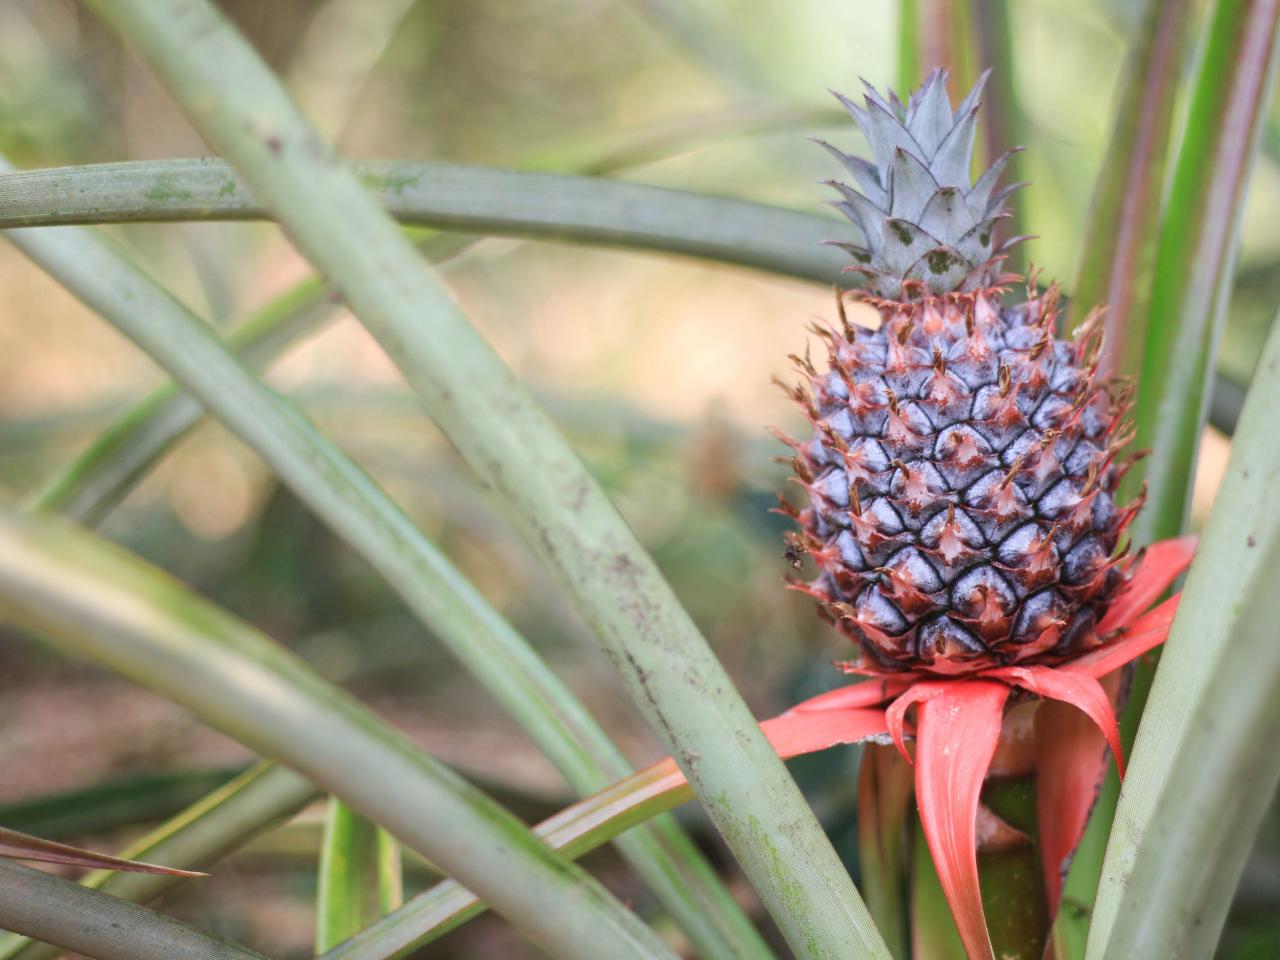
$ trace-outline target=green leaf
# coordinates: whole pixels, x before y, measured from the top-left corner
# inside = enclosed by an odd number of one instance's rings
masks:
[[[585,795],[630,772],[625,758],[587,711],[530,646],[367,475],[286,402],[243,368],[210,328],[91,232],[80,228],[12,230],[5,236],[137,343],[225,425],[265,459],[293,491],[372,565],[498,701],[509,711],[578,792]],[[672,822],[659,822],[649,831],[619,841],[623,852],[708,956],[768,956],[762,940],[687,837]]]
[[[631,828],[690,799],[693,791],[669,760],[638,772],[563,810],[538,825],[534,830],[548,845],[574,860]],[[378,960],[403,955],[447,933],[487,909],[487,905],[455,880],[445,880],[419,895],[372,926],[322,955],[324,960]]]
[[[122,827],[158,821],[174,815],[212,790],[217,790],[236,777],[238,769],[206,769],[151,772],[96,783],[86,788],[33,797],[0,806],[0,824],[53,839],[62,839],[109,833]]]
[[[30,508],[56,510],[71,518],[91,524],[98,524],[154,466],[156,462],[206,415],[200,401],[171,382],[159,388],[130,409],[31,500]],[[325,285],[313,277],[288,290],[231,333],[226,345],[240,354],[242,362],[254,368],[267,365],[306,332],[315,330],[325,310]]]
[[[149,909],[117,899],[59,877],[0,859],[0,927],[101,960],[266,960],[261,955],[246,948],[195,929]]]
[[[857,275],[843,272],[849,258],[821,242],[846,236],[848,230],[834,219],[756,203],[607,179],[431,162],[390,161],[352,163],[352,168],[388,212],[403,223],[471,233],[577,242],[680,254],[763,269],[830,284],[856,285]],[[0,228],[116,222],[261,219],[272,215],[228,165],[218,159],[182,159],[93,165],[13,173],[0,178]]]
[[[911,956],[933,960],[965,960],[966,954],[918,819],[913,816],[912,857],[912,872],[910,880],[911,910]]]
[[[917,25],[919,14],[919,0],[899,0],[897,91],[904,93],[917,87],[923,81],[923,72]]]
[[[1280,330],[1271,335],[1242,414],[1226,476],[1188,578],[1143,717],[1107,853],[1086,954],[1089,958],[1200,958],[1213,953],[1253,838],[1280,779],[1280,754],[1274,747],[1280,723],[1280,646],[1275,643],[1275,626],[1280,617],[1280,592],[1275,589],[1275,572],[1280,562],[1280,514],[1275,509],[1276,490],[1280,485],[1280,447],[1275,443],[1274,416],[1280,401]]]
[[[331,798],[321,853],[317,899],[316,952],[323,952],[361,931],[401,905],[403,894],[399,850],[394,838],[336,798]]]
[[[1172,121],[1193,12],[1189,0],[1149,0],[1133,37],[1126,60],[1110,145],[1095,186],[1081,246],[1080,260],[1068,308],[1068,324],[1074,328],[1096,306],[1105,305],[1103,371],[1137,377],[1142,367],[1148,327],[1152,279],[1158,246],[1174,241],[1162,235],[1161,207],[1164,196],[1166,157],[1170,152]],[[1102,859],[1119,792],[1118,776],[1110,768],[1085,834],[1070,867],[1063,895],[1064,906],[1055,920],[1053,935],[1061,960],[1079,960],[1090,923],[1086,904],[1093,900],[1102,867]],[[1130,749],[1152,674],[1150,666],[1138,665],[1133,690],[1122,715],[1122,738]],[[1157,401],[1145,381],[1140,381],[1139,415]],[[1152,321],[1158,329],[1169,321],[1159,316]]]
[[[1214,5],[1193,87],[1184,137],[1179,149],[1158,246],[1138,398],[1136,446],[1153,451],[1138,470],[1149,481],[1149,504],[1134,524],[1133,537],[1138,545],[1181,534],[1185,523],[1199,441],[1207,415],[1206,376],[1213,369],[1231,287],[1245,188],[1259,141],[1275,71],[1276,6],[1270,2],[1221,0]]]
[[[799,957],[862,955],[884,957],[886,951],[855,889],[792,779],[765,741],[729,678],[635,537],[547,416],[460,313],[386,214],[300,116],[263,62],[211,5],[194,0],[95,2],[94,8],[134,45],[212,145],[225,152],[259,197],[280,216],[300,250],[339,287],[357,316],[388,351],[450,439],[493,492],[509,505],[516,524],[561,580],[624,678],[633,698],[689,775],[691,784]]]
[[[1106,304],[1104,369],[1135,376],[1141,368],[1147,328],[1151,278],[1161,227],[1161,209],[1174,110],[1193,11],[1190,0],[1148,0],[1144,14],[1133,36],[1125,65],[1111,138],[1094,191],[1080,247],[1081,253],[1067,317],[1070,328],[1079,324],[1093,307]]]
[[[129,553],[51,516],[0,513],[0,616],[44,636],[64,652],[88,657],[184,706],[205,721],[265,755],[277,757],[381,825],[471,889],[480,891],[492,905],[552,956],[588,959],[604,954],[640,958],[671,956],[654,934],[593,879],[539,842],[512,814],[390,728],[356,700],[322,679],[295,656]]]
[[[263,761],[128,846],[121,855],[134,859],[147,858],[190,869],[202,870],[297,812],[320,793],[309,781],[285,767]],[[117,898],[138,903],[150,903],[181,880],[160,875],[130,874],[95,871],[82,878],[80,884]],[[60,952],[44,943],[37,943],[15,934],[0,935],[0,960],[53,960]]]
[[[972,10],[967,22],[973,35],[978,69],[991,69],[991,74],[984,93],[980,127],[982,148],[980,154],[983,167],[990,166],[1012,146],[1025,144],[1025,127],[1017,97],[1014,53],[1016,48],[1011,21],[1011,0],[971,0]],[[1026,234],[1023,204],[1015,202],[1010,205],[1010,218],[1002,223],[999,233],[1005,239]],[[1004,173],[1005,183],[1022,181],[1023,155],[1017,152],[1009,160]],[[1011,249],[1005,268],[1016,273],[1025,271],[1025,243]]]
[[[862,890],[870,911],[895,960],[905,960],[909,955],[904,937],[907,927],[906,908],[903,893],[906,888],[907,844],[907,826],[913,819],[913,770],[892,745],[864,744],[860,767],[858,791],[858,860]]]

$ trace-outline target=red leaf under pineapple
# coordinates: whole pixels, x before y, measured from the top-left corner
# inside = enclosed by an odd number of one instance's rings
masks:
[[[916,793],[921,822],[934,864],[970,960],[994,960],[979,888],[975,829],[981,789],[999,737],[1004,706],[1011,688],[997,681],[969,680],[944,686],[919,703],[916,742]]]
[[[1070,857],[1078,846],[1107,768],[1106,740],[1093,720],[1066,702],[1050,701],[1040,705],[1035,718],[1035,732],[1038,757],[1036,791],[1038,828],[1044,877],[1051,917],[1056,914]],[[1119,685],[1119,673],[1114,673],[1101,681],[1113,699]]]
[[[1101,635],[1126,626],[1154,603],[1188,567],[1194,554],[1196,543],[1196,537],[1183,537],[1164,541],[1149,546],[1135,562],[1130,578],[1110,602],[1106,611],[1096,631]]]

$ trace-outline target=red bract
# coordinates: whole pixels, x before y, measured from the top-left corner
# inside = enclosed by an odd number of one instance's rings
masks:
[[[879,676],[811,699],[760,725],[775,749],[785,758],[888,734],[907,760],[908,711],[915,707],[915,791],[924,834],[967,953],[975,960],[993,960],[978,882],[976,826],[980,793],[999,740],[1005,704],[1016,693],[1046,700],[1036,716],[1035,743],[1040,841],[1051,911],[1056,911],[1064,871],[1081,836],[1104,771],[1107,745],[1124,771],[1113,699],[1119,686],[1115,672],[1165,640],[1178,602],[1176,596],[1143,613],[1189,565],[1195,540],[1184,538],[1152,545],[1133,564],[1126,585],[1116,594],[1099,624],[1100,645],[1061,664],[988,667],[960,677],[896,673]],[[668,759],[675,782],[683,782]]]

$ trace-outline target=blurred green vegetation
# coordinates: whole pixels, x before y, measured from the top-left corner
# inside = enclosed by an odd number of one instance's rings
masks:
[[[857,132],[833,110],[825,89],[896,80],[897,3],[771,0],[744,6],[731,0],[471,0],[226,0],[222,2],[311,114],[350,156],[428,158],[558,169],[613,150],[641,161],[626,178],[818,211],[825,197],[814,182],[834,174],[809,133],[860,148]],[[832,313],[829,293],[794,281],[643,255],[493,239],[452,262],[445,276],[469,312],[516,370],[540,391],[654,556],[760,715],[840,682],[827,663],[847,652],[801,597],[783,590],[782,519],[769,512],[785,474],[764,424],[795,428],[799,418],[768,381],[804,343],[806,322]],[[200,427],[111,516],[103,530],[293,648],[531,819],[568,798],[552,768],[378,580],[222,429]],[[583,630],[361,329],[343,316],[278,363],[271,377],[354,455],[561,672],[638,763],[659,752]],[[0,636],[0,760],[16,773],[0,785],[0,823],[115,846],[252,758],[155,699],[9,632]],[[72,0],[8,0],[0,6],[0,149],[27,167],[200,154],[208,151],[147,73]],[[20,503],[161,377],[136,351],[6,246],[0,246],[0,495]],[[1109,131],[1112,94],[1137,4],[1118,0],[1029,0],[1012,5],[1017,100],[1029,146],[1021,204],[1034,239],[1026,253],[1050,277],[1072,277],[1084,215]],[[134,257],[203,315],[228,325],[306,274],[277,228],[259,223],[111,227]],[[163,905],[207,928],[284,957],[308,955],[316,830],[296,831],[237,856],[199,893],[180,889]],[[1280,114],[1276,115],[1252,180],[1236,289],[1218,368],[1234,384],[1246,385],[1280,299]],[[1280,955],[1280,816],[1274,816],[1247,871],[1220,956],[1246,960]],[[838,750],[794,765],[844,857],[854,857],[852,755]],[[424,951],[422,956],[526,955],[502,924],[490,918],[475,922]],[[607,850],[586,860],[643,912],[655,907]],[[695,811],[683,811],[700,838],[730,867]]]

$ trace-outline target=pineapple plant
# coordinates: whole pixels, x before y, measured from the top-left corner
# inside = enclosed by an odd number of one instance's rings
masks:
[[[1115,548],[1143,498],[1118,508],[1115,490],[1130,460],[1119,460],[1129,394],[1097,376],[1100,341],[1096,322],[1086,322],[1073,340],[1057,339],[1058,291],[1029,285],[1022,303],[1003,304],[1012,278],[999,270],[1007,250],[1022,238],[997,239],[1008,198],[1021,184],[998,186],[1011,149],[973,181],[970,176],[983,77],[953,112],[940,69],[905,104],[868,86],[863,107],[837,94],[870,143],[874,163],[819,141],[846,169],[855,185],[829,181],[841,197],[833,204],[862,234],[857,242],[831,241],[849,252],[866,285],[855,295],[879,312],[876,330],[851,322],[840,298],[840,326],[815,329],[826,342],[826,367],[795,357],[805,382],[789,389],[812,423],[811,437],[789,441],[796,478],[809,494],[806,508],[781,507],[799,522],[787,552],[813,558],[817,578],[798,587],[816,597],[823,613],[859,646],[852,671],[962,674],[997,665],[1060,661],[1098,644],[1097,621],[1123,578]]]
[[[851,254],[874,325],[838,311],[822,369],[797,357],[805,382],[793,391],[812,424],[791,459],[808,496],[787,554],[819,568],[805,589],[859,649],[847,672],[874,676],[803,701],[750,731],[752,717],[657,571],[553,425],[423,272],[418,257],[294,109],[265,67],[207,3],[98,3],[274,215],[383,343],[481,479],[503,495],[621,672],[672,755],[528,829],[261,635],[118,548],[52,518],[0,510],[0,604],[7,618],[155,688],[259,750],[292,764],[339,797],[319,872],[325,939],[360,932],[355,949],[398,955],[430,941],[488,903],[555,956],[666,956],[669,944],[549,847],[574,857],[693,794],[701,798],[797,956],[904,956],[908,925],[915,957],[940,955],[919,930],[941,931],[948,919],[930,903],[904,923],[902,899],[904,823],[911,800],[965,954],[975,959],[1080,955],[1043,942],[1107,762],[1107,747],[1124,768],[1114,702],[1126,665],[1165,641],[1179,598],[1154,605],[1191,561],[1192,540],[1163,540],[1130,558],[1122,540],[1143,498],[1118,506],[1128,394],[1100,375],[1097,314],[1071,342],[1057,338],[1058,291],[1001,272],[1013,239],[997,238],[1013,186],[999,186],[1007,155],[976,179],[970,175],[981,83],[953,110],[940,72],[905,102],[869,89],[863,106],[841,98],[872,144],[871,163],[824,144],[852,176],[835,203],[861,234],[835,243]],[[75,226],[69,231],[13,230],[14,241],[161,362],[389,580],[585,794],[625,764],[554,677],[345,456],[256,380],[181,304]],[[1136,939],[1154,957],[1213,939],[1245,847],[1201,826],[1229,791],[1276,776],[1251,737],[1272,715],[1243,695],[1271,694],[1265,639],[1275,616],[1265,574],[1276,555],[1276,524],[1253,526],[1276,475],[1264,429],[1280,385],[1278,347],[1270,347],[1233,482],[1187,592],[1171,666],[1203,689],[1178,744],[1158,820],[1126,824],[1112,839],[1141,846],[1099,888],[1088,955],[1128,956]],[[1223,155],[1206,162],[1207,138],[1187,137],[1172,194],[1197,216],[1144,218],[1195,253],[1199,288],[1216,290],[1225,230],[1248,167],[1240,106],[1263,118],[1278,8],[1221,3],[1194,95],[1188,130],[1218,123]],[[93,955],[172,955],[157,933],[200,951],[203,936],[111,896],[8,864],[6,856],[166,872],[0,830],[0,926]],[[760,934],[669,823],[658,847],[629,853],[641,875],[673,882],[653,891],[701,956],[768,956]],[[783,758],[866,742],[857,803],[864,906],[825,836],[764,742]],[[336,828],[359,817],[366,828],[386,822],[453,877],[423,895],[450,916],[410,904],[379,920],[351,867],[375,831]],[[108,191],[143,171],[126,163],[102,171],[46,171],[43,218],[100,217],[96,186],[79,214],[64,178],[98,185],[123,219],[172,215],[165,196]],[[985,922],[980,855],[1015,844],[1027,870],[987,895],[995,924]],[[997,805],[985,778],[1033,778],[1035,816]],[[201,189],[217,160],[145,163],[146,174]],[[1132,84],[1175,90],[1177,56],[1137,57]],[[1170,395],[1195,408],[1197,393],[1143,372],[1143,425]],[[126,447],[115,429],[70,469],[71,491]],[[159,830],[160,844],[179,839],[233,794],[222,792]],[[691,237],[700,227],[674,192],[652,211]],[[232,188],[182,216],[247,215]],[[792,233],[777,231],[773,268],[796,272]],[[1256,827],[1261,801],[1230,810],[1235,839]],[[1126,800],[1147,805],[1157,741]],[[1185,300],[1192,347],[1208,306],[1169,294],[1160,306]],[[1181,714],[1177,697],[1157,688],[1153,724]],[[1152,3],[1150,21],[1164,41],[1179,15]],[[1131,166],[1158,196],[1163,179],[1149,160]],[[44,949],[6,937],[0,955],[15,958]],[[264,765],[238,798],[287,771]],[[145,408],[125,425],[146,426],[171,408]],[[1152,505],[1176,499],[1153,470]],[[1165,140],[1158,131],[1129,152],[1158,154]],[[1114,916],[1155,913],[1159,920],[1125,928]],[[1187,219],[1209,225],[1210,244],[1196,241]],[[1023,923],[1017,951],[1009,948],[1008,919]],[[12,194],[41,197],[39,175]],[[583,236],[599,239],[599,221],[583,215]],[[929,875],[917,848],[910,883]],[[1131,263],[1104,288],[1133,283]],[[1241,710],[1212,712],[1239,691]],[[1211,181],[1216,205],[1194,206]],[[1207,753],[1228,760],[1200,774]],[[436,326],[422,336],[423,304]],[[1131,109],[1158,113],[1144,96]]]
[[[798,508],[780,495],[780,510],[797,521],[785,551],[798,570],[811,557],[817,576],[792,586],[815,597],[823,614],[857,645],[857,657],[841,665],[846,672],[878,677],[808,700],[765,726],[779,751],[800,752],[834,743],[890,737],[903,758],[865,753],[860,818],[872,824],[879,805],[876,781],[910,778],[923,833],[966,954],[979,960],[995,957],[980,894],[978,820],[987,841],[1000,834],[1015,844],[1031,842],[981,805],[982,786],[1002,738],[1007,707],[1032,700],[1057,700],[1087,716],[1092,731],[1069,730],[1075,714],[1035,710],[1036,744],[1019,762],[1037,777],[1037,858],[1050,916],[1058,906],[1067,865],[1081,837],[1111,750],[1123,775],[1123,755],[1114,706],[1123,668],[1166,637],[1176,600],[1145,611],[1187,566],[1192,540],[1159,542],[1134,559],[1121,548],[1125,530],[1143,504],[1145,491],[1120,507],[1117,486],[1136,457],[1125,454],[1130,389],[1099,374],[1102,311],[1095,308],[1069,340],[1057,337],[1060,301],[1057,285],[1040,288],[1033,270],[1020,301],[1010,295],[1019,278],[1001,271],[1008,250],[1022,238],[998,239],[1009,196],[1022,184],[999,185],[1010,150],[974,180],[970,175],[984,75],[954,111],[939,69],[906,102],[868,86],[862,107],[837,94],[871,145],[871,162],[821,141],[854,182],[828,181],[840,196],[833,204],[860,232],[856,242],[828,241],[848,252],[865,283],[851,295],[837,290],[838,325],[812,328],[827,349],[825,365],[793,355],[802,382],[784,388],[801,405],[812,427],[804,440],[777,435],[793,449],[789,460],[809,502]],[[858,297],[878,323],[853,322],[844,297]],[[899,761],[915,766],[910,776],[892,772]]]

